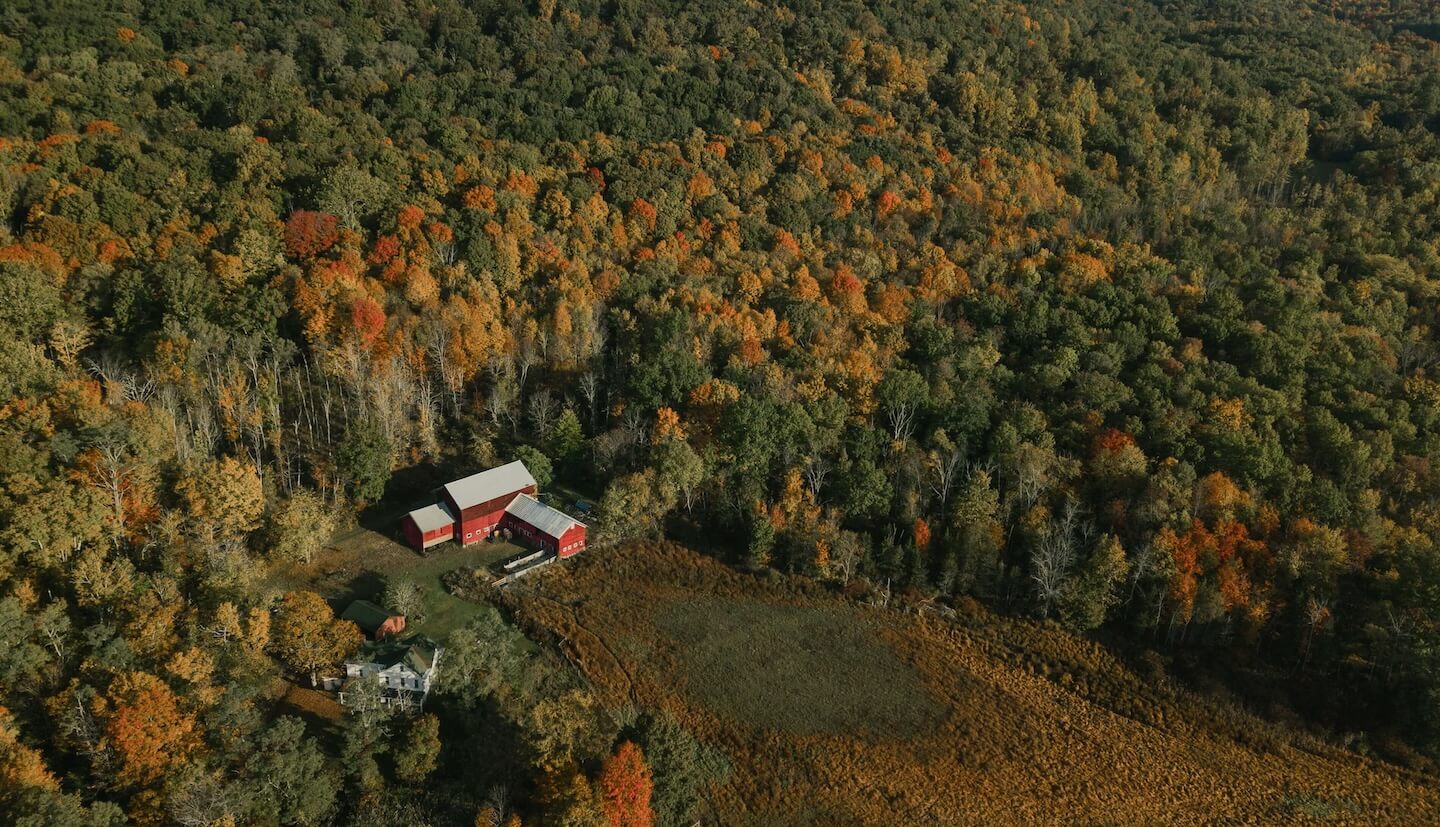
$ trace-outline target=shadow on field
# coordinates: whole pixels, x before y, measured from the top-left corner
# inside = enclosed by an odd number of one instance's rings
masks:
[[[342,591],[336,595],[337,611],[343,612],[346,606],[355,600],[362,599],[378,603],[385,586],[385,577],[379,572],[367,568],[351,578]]]

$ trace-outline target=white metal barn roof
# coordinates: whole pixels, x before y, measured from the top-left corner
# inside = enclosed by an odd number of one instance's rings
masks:
[[[434,504],[409,512],[409,517],[422,533],[437,530],[453,524],[454,518],[443,504]]]
[[[581,523],[569,516],[540,502],[530,495],[522,494],[514,499],[506,509],[508,513],[519,519],[547,535],[558,540],[567,530]]]
[[[443,487],[457,506],[462,510],[535,485],[536,481],[521,461],[517,460],[508,464],[487,470],[447,484]]]

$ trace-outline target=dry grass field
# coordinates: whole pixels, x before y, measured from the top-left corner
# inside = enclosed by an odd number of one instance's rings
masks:
[[[1046,625],[979,614],[953,621],[861,606],[814,586],[791,580],[761,581],[670,543],[593,551],[512,588],[506,597],[530,632],[553,639],[611,702],[668,708],[699,736],[725,749],[735,770],[723,787],[709,791],[709,822],[728,825],[820,824],[1426,824],[1440,819],[1437,780],[1381,764],[1173,687],[1161,675],[1138,675],[1099,646]]]

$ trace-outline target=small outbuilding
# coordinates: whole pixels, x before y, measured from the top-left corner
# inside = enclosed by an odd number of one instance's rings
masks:
[[[376,604],[365,600],[354,600],[341,615],[341,619],[354,622],[369,639],[377,641],[398,635],[404,631],[407,619],[402,615],[390,612]]]
[[[410,512],[402,519],[402,526],[405,534],[411,545],[421,551],[453,538],[455,529],[455,519],[446,503],[440,502]]]

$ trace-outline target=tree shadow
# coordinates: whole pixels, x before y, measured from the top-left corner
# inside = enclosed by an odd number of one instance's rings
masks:
[[[379,500],[366,506],[357,515],[357,522],[361,527],[392,537],[402,537],[398,517],[409,511],[438,501],[443,484],[454,479],[454,475],[436,463],[422,463],[394,471],[387,483],[384,496]]]
[[[725,562],[734,563],[742,558],[745,539],[734,532],[715,525],[706,526],[698,519],[677,510],[666,517],[664,524],[664,536],[702,554]]]
[[[351,577],[339,590],[327,596],[337,614],[341,613],[351,602],[362,599],[380,603],[385,584],[385,576],[376,570],[366,569]]]
[[[1440,41],[1440,23],[1424,21],[1419,21],[1415,22],[1405,22],[1396,24],[1395,28],[1399,31],[1407,31],[1415,34],[1421,37],[1434,41]]]

